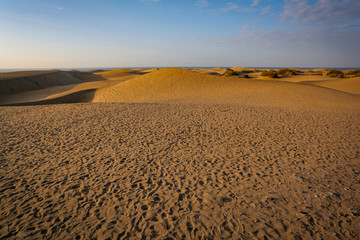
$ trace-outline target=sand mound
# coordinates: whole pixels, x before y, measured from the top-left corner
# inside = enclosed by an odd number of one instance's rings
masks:
[[[203,68],[193,68],[195,69],[191,69],[191,71],[205,74],[214,75],[220,76],[226,71],[222,69],[220,70],[218,70]]]
[[[359,97],[344,93],[310,85],[278,81],[245,80],[234,77],[224,77],[207,75],[183,69],[169,68],[156,71],[113,86],[97,90],[94,97],[94,102],[158,102],[195,103],[242,104],[256,106],[301,107],[327,107],[329,108],[359,107]]]
[[[140,69],[114,69],[116,70],[111,70],[102,72],[94,73],[97,75],[101,76],[106,79],[109,80],[121,80],[125,81],[140,75],[146,74],[147,73],[153,71],[153,69],[148,69],[144,70]]]
[[[79,91],[69,94],[58,97],[47,99],[36,101],[31,101],[16,103],[6,104],[2,104],[2,106],[20,106],[39,105],[54,104],[75,103],[88,103],[92,101],[95,93],[95,89],[86,89],[88,90]]]
[[[53,70],[46,70],[40,71],[42,70],[36,71],[22,71],[10,72],[0,73],[0,80],[10,79],[22,77],[26,77],[40,75],[45,74],[52,73],[60,71],[60,70],[55,69]]]
[[[112,86],[113,85],[147,73],[153,71],[152,69],[148,69],[144,70],[140,69],[133,70],[127,69],[116,69],[118,70],[104,71],[96,71],[96,73],[87,71],[83,72],[74,70],[64,72],[58,70],[48,71],[16,72],[0,74],[0,84],[1,90],[0,101],[0,105],[26,104],[27,103],[31,104],[35,102],[48,103],[50,99],[58,99],[67,96],[72,96],[78,92],[82,92],[88,90],[92,90],[100,88]],[[57,102],[59,100],[53,100]]]
[[[68,73],[84,82],[88,82],[99,81],[106,79],[99,74],[95,74],[90,72],[76,71],[68,71]]]
[[[353,78],[345,78],[328,80],[320,81],[310,81],[306,83],[308,83],[328,88],[335,89],[340,91],[347,92],[355,94],[360,94],[360,77],[357,77]]]
[[[68,72],[62,71],[49,71],[45,72],[23,72],[12,74],[0,74],[0,94],[9,94],[47,88],[54,86],[82,83],[83,81],[75,76],[84,76],[83,73]]]

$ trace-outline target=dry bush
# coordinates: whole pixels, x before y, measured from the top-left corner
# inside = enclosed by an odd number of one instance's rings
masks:
[[[283,69],[281,69],[277,70],[277,74],[281,76],[292,76],[297,75],[297,71],[293,69],[287,68]]]
[[[345,74],[348,76],[353,77],[360,77],[360,70],[351,70],[349,72],[348,70]]]
[[[271,78],[279,78],[278,73],[277,75],[276,71],[271,69],[272,70],[266,70],[262,72],[261,76],[267,76]]]
[[[322,77],[323,73],[321,71],[317,71],[311,70],[307,72],[312,75],[321,75]]]
[[[246,74],[242,77],[245,78],[250,78],[249,75]]]
[[[331,77],[344,78],[344,73],[342,71],[335,69],[331,69],[326,73],[326,77],[327,76]]]
[[[225,77],[226,75],[226,77],[238,75],[235,71],[229,68],[227,68],[224,74]]]

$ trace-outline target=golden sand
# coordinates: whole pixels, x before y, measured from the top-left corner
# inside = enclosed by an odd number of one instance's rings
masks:
[[[0,239],[250,239],[360,239],[360,144],[360,96],[353,91],[359,83],[359,78],[336,79],[307,73],[275,80],[263,77],[259,72],[248,73],[253,78],[222,77],[219,69],[175,69],[145,70],[92,71],[91,72],[61,71],[24,73],[0,74],[1,91],[14,90],[0,95],[0,109]],[[19,104],[24,106],[8,106],[12,104]]]

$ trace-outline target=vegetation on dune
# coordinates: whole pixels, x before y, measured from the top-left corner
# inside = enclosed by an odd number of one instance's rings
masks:
[[[227,68],[224,74],[225,77],[226,75],[226,77],[238,75],[233,69]]]
[[[261,76],[267,76],[271,78],[279,78],[279,77],[275,70],[271,69],[272,70],[266,70],[262,72]]]
[[[253,73],[255,71],[253,70],[242,70],[241,73]]]
[[[344,73],[342,71],[335,69],[331,69],[326,73],[326,77],[327,76],[331,77],[344,78]]]
[[[249,75],[246,74],[242,77],[245,78],[249,78]]]
[[[360,77],[360,70],[351,70],[349,72],[348,70],[345,74],[348,76],[353,77]]]
[[[308,73],[311,75],[317,75],[321,76],[324,74],[320,71],[309,70]]]
[[[284,69],[280,69],[276,71],[272,69],[270,70],[266,70],[262,72],[261,76],[267,76],[273,78],[279,78],[281,76],[291,76],[298,75],[296,74],[300,72],[299,71],[295,69],[286,68]]]
[[[297,75],[297,70],[288,68],[284,68],[286,69],[280,69],[275,72],[280,76],[292,76]]]

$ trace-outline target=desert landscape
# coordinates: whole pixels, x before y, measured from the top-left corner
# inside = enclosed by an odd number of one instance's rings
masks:
[[[0,239],[360,239],[360,70],[301,69],[262,69],[235,67],[230,69],[220,68],[182,68],[124,69],[81,71],[71,70],[31,71],[0,73]]]

